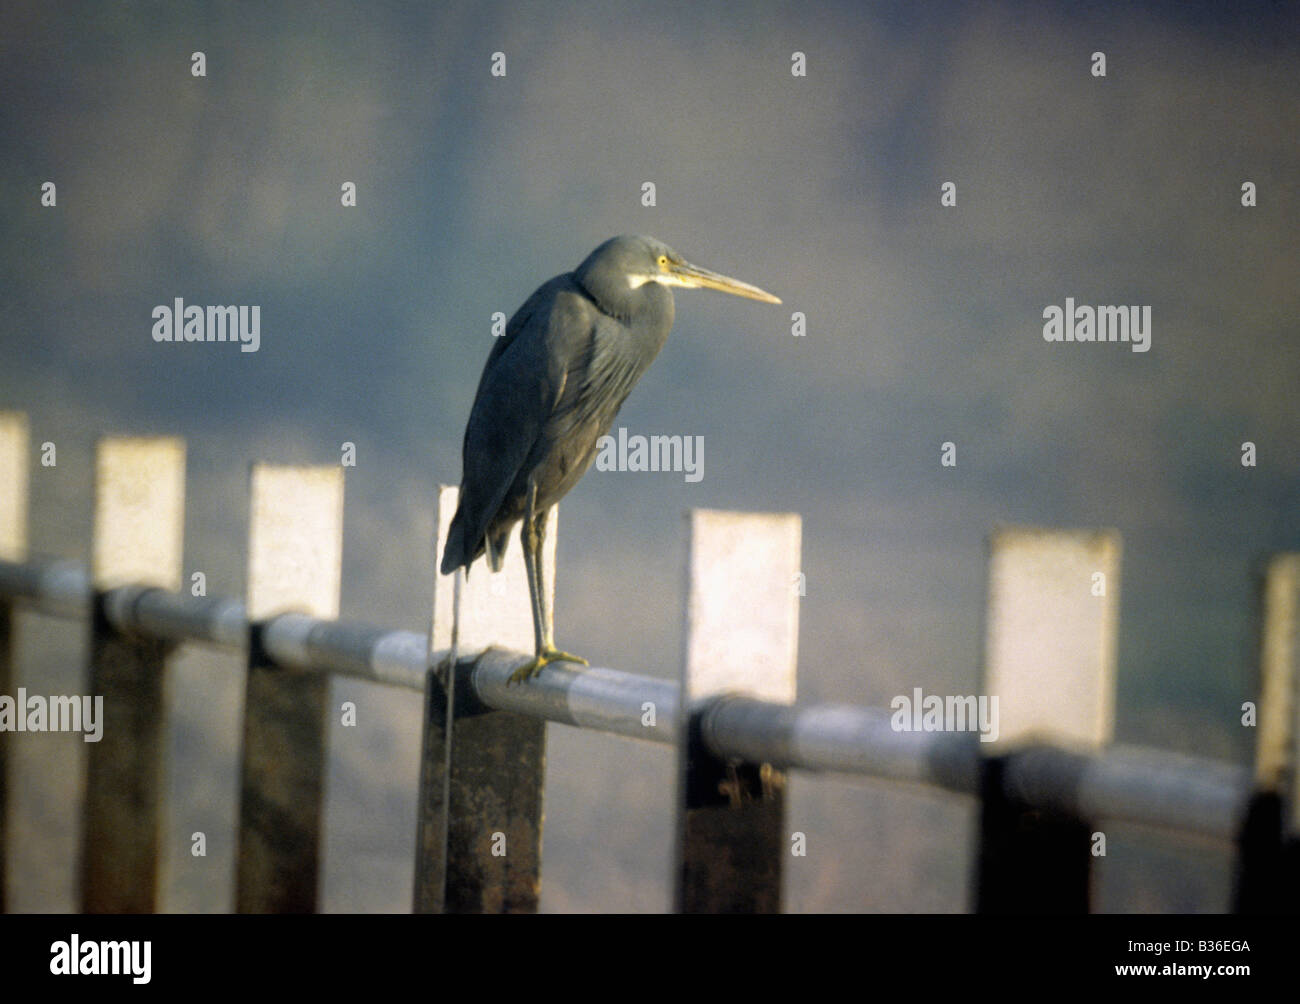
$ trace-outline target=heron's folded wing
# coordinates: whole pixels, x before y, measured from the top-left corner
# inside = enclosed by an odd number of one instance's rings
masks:
[[[505,340],[495,345],[484,370],[465,433],[463,495],[460,508],[465,518],[466,541],[478,542],[488,530],[511,487],[527,465],[564,391],[569,364],[568,355],[582,344],[581,328],[591,328],[585,304],[556,279],[535,292],[510,322]]]

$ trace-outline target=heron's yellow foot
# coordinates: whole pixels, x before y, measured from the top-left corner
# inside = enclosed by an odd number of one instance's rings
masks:
[[[517,669],[508,679],[507,685],[515,683],[524,683],[539,673],[544,666],[554,661],[564,661],[577,663],[585,666],[589,664],[587,659],[549,647],[536,655],[534,659]]]

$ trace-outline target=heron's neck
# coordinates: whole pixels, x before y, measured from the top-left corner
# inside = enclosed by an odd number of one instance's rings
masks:
[[[572,274],[574,280],[603,313],[631,326],[648,321],[659,321],[664,323],[665,329],[671,328],[674,316],[674,304],[671,291],[661,284],[650,281],[633,288],[619,282],[612,288],[606,288],[610,285],[579,271]]]

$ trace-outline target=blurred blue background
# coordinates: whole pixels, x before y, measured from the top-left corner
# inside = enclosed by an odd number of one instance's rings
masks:
[[[535,287],[615,233],[652,233],[697,263],[758,284],[784,298],[780,309],[703,292],[679,293],[674,335],[619,417],[631,433],[705,436],[705,475],[591,472],[561,507],[556,609],[558,643],[603,665],[669,677],[679,673],[686,508],[801,512],[807,592],[801,611],[801,697],[884,705],[897,693],[974,693],[980,665],[986,534],[996,522],[1120,529],[1124,539],[1117,738],[1245,761],[1254,738],[1239,723],[1241,702],[1255,697],[1255,574],[1263,554],[1300,547],[1300,351],[1297,232],[1300,41],[1295,4],[974,4],[15,3],[0,22],[0,289],[0,407],[29,412],[34,441],[58,444],[57,468],[32,467],[32,550],[87,557],[93,441],[101,432],[175,434],[188,440],[186,571],[204,570],[212,594],[242,594],[249,462],[336,462],[344,440],[358,444],[358,466],[348,472],[342,616],[422,630],[429,618],[435,485],[460,480],[460,439],[498,310],[509,315]],[[809,856],[789,863],[790,910],[966,910],[974,804],[948,795],[795,776],[790,825],[809,834]],[[667,909],[673,767],[668,750],[551,728],[542,908],[550,911]],[[359,728],[334,731],[324,905],[331,910],[403,910],[409,906],[419,699],[342,683],[335,692],[362,704]],[[176,910],[229,909],[241,684],[237,661],[197,651],[183,656],[174,680],[166,907]],[[81,742],[48,735],[19,743],[13,813],[12,909],[71,910]],[[1101,875],[1103,909],[1216,911],[1227,906],[1228,860],[1219,850],[1116,830]],[[173,301],[261,305],[261,350],[152,341],[152,308]],[[1065,300],[1153,307],[1152,348],[1044,342],[1041,311]],[[81,693],[80,637],[64,624],[29,619],[22,681]],[[208,833],[209,858],[189,858],[188,834]],[[957,443],[958,467],[939,466],[940,443]],[[340,207],[340,185],[357,184],[358,207]],[[57,208],[39,206],[44,181],[57,184]],[[791,337],[791,312],[807,314],[807,337]],[[207,77],[190,76],[191,52],[206,54]],[[1242,182],[1258,186],[1258,207],[1241,206]],[[1257,444],[1258,467],[1240,465],[1245,440]],[[806,53],[807,77],[791,76],[792,52]],[[945,181],[957,184],[956,208],[939,205]],[[1106,53],[1106,78],[1090,74],[1092,52]],[[656,184],[657,206],[641,206],[642,183]],[[493,52],[506,53],[506,76],[490,75]]]

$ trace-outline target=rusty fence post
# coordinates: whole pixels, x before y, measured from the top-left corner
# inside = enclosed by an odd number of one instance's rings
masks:
[[[162,802],[163,753],[166,733],[165,694],[170,643],[120,633],[109,624],[105,606],[114,587],[135,583],[176,591],[181,582],[184,521],[185,445],[179,438],[101,438],[96,455],[92,582],[94,590],[90,630],[90,695],[95,702],[102,698],[101,739],[88,743],[81,876],[82,909],[88,913],[156,913]]]
[[[1036,742],[1050,742],[1072,750],[1097,752],[1113,737],[1120,556],[1121,544],[1118,531],[1061,531],[1008,526],[991,535],[983,695],[997,700],[998,739],[983,765],[975,908],[980,913],[1087,913],[1091,903],[1094,822],[1027,804],[1005,782],[1010,759]]]
[[[17,412],[0,412],[0,559],[15,562],[27,560],[27,523],[29,479],[29,432],[26,414]],[[13,695],[17,679],[15,670],[16,642],[13,598],[0,594],[0,695]],[[6,841],[7,793],[10,788],[9,763],[10,731],[0,731],[0,913],[6,912],[7,845]]]
[[[784,860],[791,851],[785,820],[786,774],[771,764],[724,761],[709,749],[709,715],[732,693],[743,692],[764,699],[792,705],[796,696],[801,519],[797,514],[760,514],[697,510],[689,512],[688,596],[686,602],[687,635],[681,685],[682,728],[679,733],[675,910],[687,913],[775,913],[780,911]]]
[[[293,611],[321,618],[337,618],[340,592],[344,484],[343,469],[337,466],[301,467],[254,464],[251,475],[251,506],[246,606],[250,625],[237,852],[236,913],[311,913],[317,910],[322,840],[330,675],[309,670],[280,668],[271,662],[260,645],[262,629],[277,614]]]
[[[502,572],[494,574],[482,558],[461,582],[457,609],[455,575],[436,575],[430,652],[451,650],[454,630],[458,663],[431,667],[427,678],[421,760],[414,905],[415,912],[481,913],[536,912],[540,895],[546,723],[543,719],[490,709],[476,700],[469,679],[473,658],[492,645],[531,654],[534,642],[531,607],[522,550],[517,539],[511,539]],[[439,563],[459,494],[455,487],[441,486],[438,504],[438,537],[434,561]],[[558,506],[552,506],[544,545],[545,591],[553,596]]]
[[[1260,693],[1257,701],[1255,787],[1239,838],[1234,908],[1240,913],[1293,913],[1300,894],[1300,688],[1300,554],[1275,554],[1264,572],[1260,600]]]

